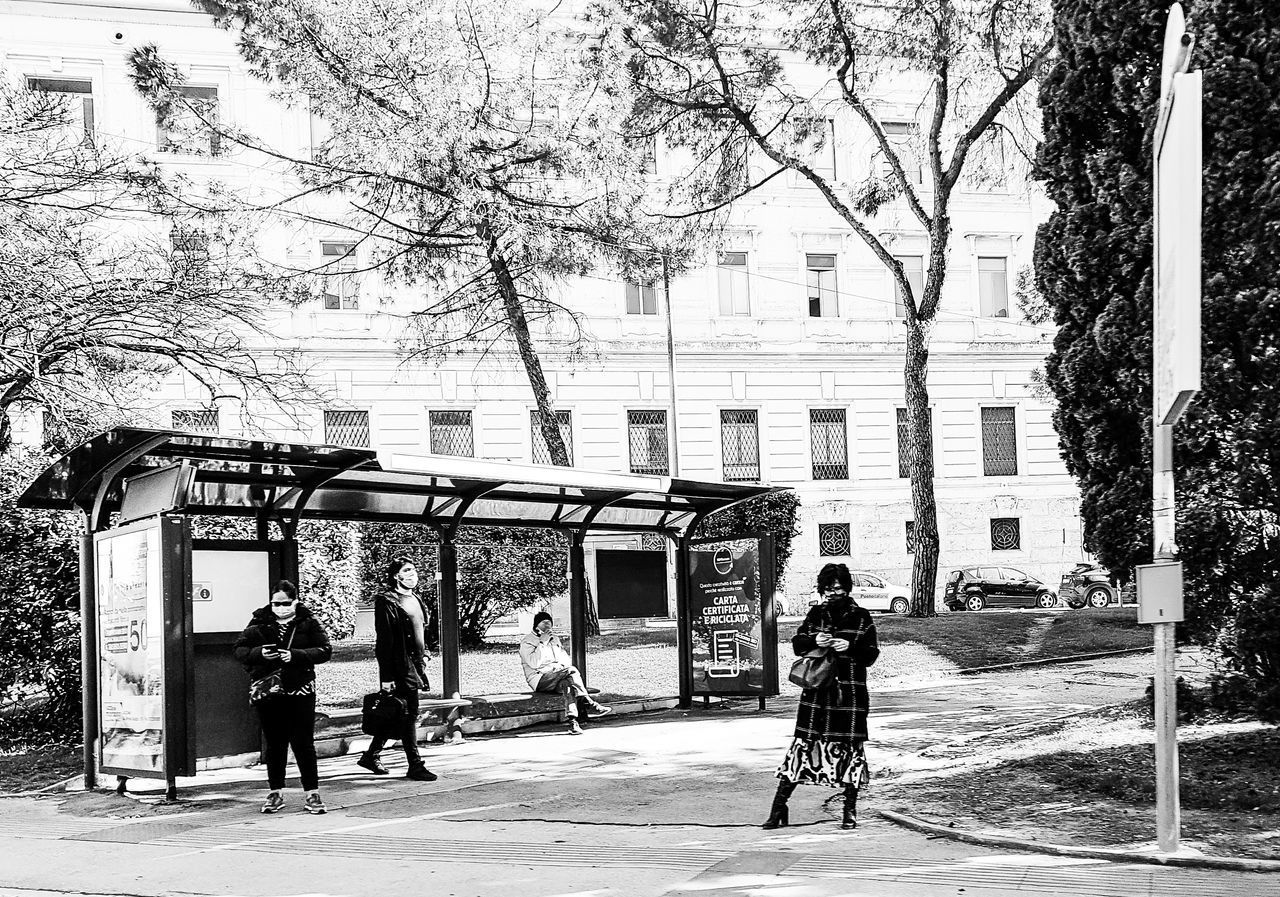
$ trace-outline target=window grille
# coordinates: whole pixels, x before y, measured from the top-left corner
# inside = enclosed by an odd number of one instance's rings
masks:
[[[905,521],[905,539],[906,553],[913,554],[915,549],[915,521]]]
[[[371,448],[370,422],[367,411],[342,410],[340,411],[324,411],[324,440],[329,445],[340,445],[358,448]]]
[[[750,315],[749,285],[746,252],[725,252],[720,254],[718,265],[719,309],[721,315]]]
[[[187,432],[205,434],[216,434],[219,430],[219,411],[215,409],[176,409],[171,412],[171,424],[173,429]]]
[[[1003,551],[1020,550],[1020,518],[990,518],[991,548],[995,551]]]
[[[838,304],[836,274],[836,256],[828,254],[806,254],[807,290],[810,317],[833,317],[838,315]]]
[[[760,478],[759,452],[756,410],[721,410],[721,426],[724,478],[724,482],[757,482]]]
[[[668,541],[666,537],[657,533],[641,533],[641,549],[647,551],[666,551],[668,545]]]
[[[983,407],[981,411],[981,423],[984,476],[1011,476],[1017,474],[1015,412],[1014,407]]]
[[[356,244],[347,242],[326,242],[321,243],[322,261],[319,272],[323,277],[322,289],[325,310],[354,310],[359,308],[359,283],[354,272],[357,266]]]
[[[669,475],[667,420],[665,411],[658,411],[628,411],[628,429],[629,435],[630,469],[633,474]]]
[[[814,480],[833,479],[848,479],[849,474],[848,465],[846,415],[845,409],[810,409],[810,420],[812,455],[812,472]]]
[[[531,410],[532,457],[533,463],[544,464],[554,464],[541,429],[542,416],[539,410]],[[573,465],[573,453],[571,415],[570,411],[557,410],[555,413],[559,424],[560,433],[565,446],[569,464]]]
[[[923,256],[894,256],[902,265],[917,308],[922,297],[924,280]],[[894,283],[895,305],[894,312],[896,318],[905,318],[906,314],[905,298],[895,279]]]
[[[161,151],[179,154],[217,156],[221,151],[220,136],[212,126],[217,123],[219,106],[217,87],[183,86],[175,88],[184,99],[173,104],[165,115],[157,117],[158,146]]]
[[[980,314],[985,317],[1007,318],[1009,314],[1009,303],[1007,277],[1007,260],[1002,257],[985,258],[980,256],[978,263]]]
[[[474,446],[471,410],[433,410],[428,412],[430,450],[433,454],[469,457],[474,457]]]
[[[841,557],[850,555],[850,525],[846,523],[827,523],[818,525],[819,555],[825,557]]]
[[[653,282],[642,284],[627,282],[625,286],[625,293],[626,313],[632,315],[654,315],[658,314],[655,286]]]
[[[92,81],[84,80],[39,77],[31,77],[26,80],[28,89],[62,96],[67,104],[66,108],[72,123],[82,131],[86,138],[91,138],[94,130],[94,100],[92,94]]]
[[[911,446],[908,425],[908,412],[906,408],[898,407],[896,411],[896,416],[898,447],[898,465],[900,478],[910,478],[910,470]],[[932,409],[930,408],[927,413],[928,426],[932,427]]]

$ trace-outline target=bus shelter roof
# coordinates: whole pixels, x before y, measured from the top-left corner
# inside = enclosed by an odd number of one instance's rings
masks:
[[[119,508],[124,478],[183,460],[195,470],[184,514],[192,514],[415,523],[448,528],[459,525],[540,527],[570,531],[659,532],[679,537],[709,513],[776,489],[767,485],[712,482],[404,452],[392,449],[376,450],[125,427],[118,427],[91,438],[48,467],[26,490],[19,502],[22,507],[83,511],[94,516],[93,528],[104,526],[108,513]]]

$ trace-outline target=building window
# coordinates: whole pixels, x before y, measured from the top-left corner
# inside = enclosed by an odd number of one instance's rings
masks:
[[[645,174],[657,174],[657,140],[656,136],[651,135],[639,138],[642,142],[641,155],[641,161],[642,169]]]
[[[180,86],[176,90],[183,100],[174,103],[165,115],[157,116],[158,146],[161,151],[178,154],[216,156],[220,151],[220,136],[216,130],[219,108],[217,87]]]
[[[724,482],[757,482],[760,478],[759,449],[756,410],[720,410]]]
[[[850,555],[850,525],[846,523],[825,523],[818,526],[819,555],[825,557],[846,557]]]
[[[173,429],[191,433],[208,434],[216,434],[219,430],[219,411],[215,409],[176,409],[171,412],[171,425]]]
[[[323,278],[322,290],[325,310],[354,310],[359,308],[359,282],[354,272],[357,266],[356,244],[347,242],[326,242],[321,243],[322,262],[319,271]]]
[[[822,143],[811,160],[811,165],[814,172],[829,181],[837,178],[836,159],[835,130],[834,120],[828,119],[810,121],[814,132],[809,136],[815,142],[821,139]]]
[[[665,411],[628,411],[628,422],[630,469],[633,474],[669,475],[667,420]]]
[[[172,269],[176,280],[180,282],[193,281],[197,283],[203,283],[209,279],[210,267],[209,236],[197,229],[174,223],[170,231]]]
[[[984,472],[984,476],[1012,476],[1017,474],[1015,409],[1011,407],[982,407],[981,412],[981,429]]]
[[[65,100],[70,123],[87,138],[91,138],[94,130],[94,102],[92,94],[92,82],[87,80],[35,77],[31,77],[27,79],[28,89],[57,95]]]
[[[836,276],[836,256],[828,254],[807,254],[806,259],[809,317],[833,317],[838,315],[838,306]]]
[[[990,518],[991,545],[992,551],[1009,551],[1020,550],[1020,518]]]
[[[915,547],[915,521],[905,521],[905,541],[906,553],[913,554]]]
[[[1007,278],[1007,259],[1000,257],[979,257],[978,264],[980,314],[985,317],[1007,318],[1009,314],[1009,304]]]
[[[471,412],[466,410],[430,410],[428,414],[430,449],[433,454],[467,457],[474,457],[474,445]]]
[[[814,480],[835,479],[849,479],[848,465],[846,415],[845,409],[810,409],[810,424],[812,451],[812,472]]]
[[[882,127],[891,147],[897,156],[909,183],[923,184],[922,166],[916,147],[919,134],[916,124],[907,122],[883,122]],[[892,167],[887,157],[881,156],[881,176],[885,178],[893,178]]]
[[[324,440],[326,444],[363,448],[371,448],[371,437],[368,411],[346,410],[327,410],[323,412]]]
[[[898,449],[898,469],[900,478],[910,478],[910,469],[911,445],[909,436],[908,419],[908,409],[899,406],[896,410],[896,422]],[[932,428],[932,408],[927,410],[928,425]]]
[[[630,315],[656,315],[658,312],[655,287],[655,283],[640,284],[627,282],[625,286],[625,297],[626,313]]]
[[[894,257],[903,267],[904,273],[918,309],[922,297],[924,282],[923,256],[916,255]],[[895,304],[894,313],[896,318],[906,318],[906,306],[903,294],[895,278],[894,281]]]
[[[541,429],[542,419],[541,411],[531,410],[532,457],[533,463],[544,464],[554,464]],[[561,437],[564,443],[569,463],[573,465],[573,451],[571,417],[571,412],[566,410],[557,410],[555,413],[558,421]]]
[[[750,305],[746,252],[725,252],[720,254],[718,263],[719,306],[721,315],[750,315]]]

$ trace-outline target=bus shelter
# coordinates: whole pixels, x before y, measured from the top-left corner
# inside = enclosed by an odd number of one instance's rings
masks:
[[[102,433],[70,451],[41,474],[19,500],[22,507],[80,511],[87,522],[80,555],[86,787],[92,787],[96,771],[164,778],[195,774],[196,758],[257,749],[256,722],[231,670],[230,644],[276,577],[298,580],[298,526],[303,519],[410,523],[428,527],[439,541],[438,614],[444,696],[460,694],[456,540],[460,526],[514,526],[553,529],[568,535],[572,659],[587,676],[587,584],[583,541],[589,532],[662,534],[675,542],[677,552],[676,603],[680,640],[680,696],[686,707],[694,692],[689,633],[702,631],[690,617],[690,589],[707,593],[707,604],[724,605],[730,588],[718,575],[736,576],[737,549],[698,563],[694,531],[710,514],[774,490],[766,485],[721,483],[444,456],[122,427]],[[191,540],[188,518],[194,515],[249,518],[256,522],[256,540]],[[103,699],[115,687],[143,708],[114,730],[110,716],[124,699]],[[757,625],[755,637],[721,628],[724,642],[765,642]],[[771,583],[750,582],[766,599],[768,624],[773,624]],[[104,733],[116,731],[114,761],[107,762]],[[161,716],[154,733],[137,719]],[[731,684],[719,679],[720,693],[735,694]],[[148,589],[159,596],[147,610]],[[193,560],[205,571],[193,577]]]

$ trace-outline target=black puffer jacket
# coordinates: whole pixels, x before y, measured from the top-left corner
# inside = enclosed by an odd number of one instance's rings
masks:
[[[282,684],[287,693],[296,690],[315,680],[314,666],[329,660],[333,651],[329,637],[316,617],[304,605],[298,604],[295,617],[281,627],[269,604],[256,610],[234,647],[234,657],[247,667],[251,680],[259,679],[278,669],[283,668]],[[263,657],[261,648],[267,644],[276,644],[283,649],[287,644],[292,655],[289,664]]]

